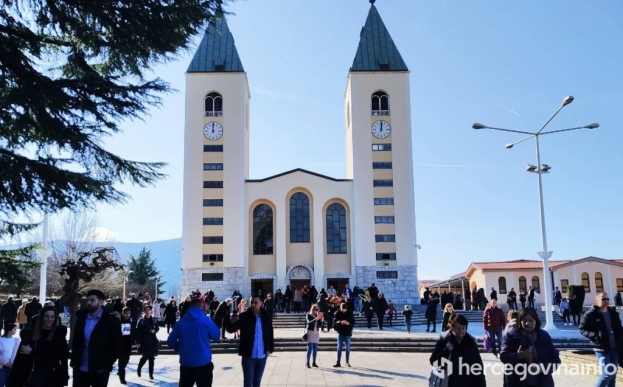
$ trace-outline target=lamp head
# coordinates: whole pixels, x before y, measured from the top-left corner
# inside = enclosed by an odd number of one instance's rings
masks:
[[[590,129],[595,129],[599,127],[599,124],[597,123],[592,123],[594,124],[587,125],[583,128]]]
[[[573,102],[574,98],[573,96],[568,96],[563,100],[562,107],[568,105]]]
[[[507,144],[505,146],[506,149],[510,149],[515,145],[511,143]]]
[[[552,168],[549,165],[545,164],[541,164],[540,169],[541,172],[550,172],[548,171]]]
[[[472,126],[472,128],[477,130],[480,129],[484,129],[488,128],[488,127],[482,124],[478,123],[474,123]]]
[[[528,172],[532,172],[536,171],[537,167],[535,165],[527,164],[526,169]]]

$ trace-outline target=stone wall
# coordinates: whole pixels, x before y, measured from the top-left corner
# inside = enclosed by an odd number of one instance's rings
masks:
[[[243,293],[244,291],[244,267],[237,268],[228,268],[206,269],[208,268],[182,270],[182,298],[191,294],[193,290],[199,289],[204,294],[208,289],[212,289],[219,300],[223,300],[231,296],[234,290],[238,290]],[[202,281],[202,273],[223,273],[223,281]]]
[[[560,358],[563,366],[567,368],[561,368],[560,372],[567,372],[575,374],[585,374],[599,376],[599,366],[595,354],[590,351],[560,351]],[[623,383],[623,369],[619,366],[618,368],[616,380]]]
[[[356,284],[365,290],[374,282],[381,293],[383,293],[388,301],[391,300],[395,304],[397,309],[401,309],[401,305],[414,305],[419,304],[418,284],[417,275],[417,266],[413,265],[407,266],[357,266]],[[398,271],[398,278],[393,278],[383,279],[377,277],[377,272]]]

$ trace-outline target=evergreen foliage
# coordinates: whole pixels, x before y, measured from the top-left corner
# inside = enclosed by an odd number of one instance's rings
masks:
[[[170,86],[160,79],[146,79],[146,74],[152,66],[172,59],[182,51],[188,49],[192,39],[208,22],[225,14],[221,6],[228,0],[158,0],[138,1],[130,0],[108,1],[76,0],[0,0],[0,234],[13,235],[17,229],[6,220],[38,211],[51,213],[66,209],[93,208],[97,202],[124,203],[129,196],[119,189],[125,183],[141,186],[151,185],[166,176],[161,171],[165,163],[133,161],[108,151],[103,145],[106,138],[120,132],[123,121],[141,119],[151,107],[160,105],[159,93],[170,92]],[[27,269],[34,245],[24,250],[0,251],[0,275],[5,279],[21,281],[18,268]]]
[[[151,259],[151,250],[148,250],[144,247],[139,253],[136,258],[131,254],[129,260],[127,263],[127,270],[132,271],[129,275],[128,278],[130,282],[142,286],[148,283],[153,283],[153,279],[160,277],[160,273],[155,264],[155,259]],[[166,282],[158,282],[159,294],[163,293],[162,289]]]

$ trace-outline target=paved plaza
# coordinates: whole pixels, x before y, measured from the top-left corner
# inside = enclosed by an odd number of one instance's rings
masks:
[[[351,368],[336,369],[332,367],[336,360],[336,352],[319,351],[317,361],[319,369],[307,369],[305,365],[305,351],[277,352],[269,357],[262,382],[263,386],[419,386],[427,387],[430,370],[428,353],[365,352],[357,351],[351,353]],[[127,378],[128,386],[177,386],[179,375],[178,355],[161,355],[156,358],[155,381],[149,381],[147,367],[143,367],[143,378],[137,378],[136,369],[139,357],[133,355],[127,369]],[[213,387],[242,386],[243,377],[240,364],[240,357],[236,354],[215,354],[213,359],[215,366]],[[354,337],[438,337],[438,333],[426,333],[423,326],[414,326],[415,333],[409,335],[401,329],[388,329],[382,331],[355,329]],[[593,376],[558,375],[555,378],[556,385],[568,387],[585,387],[595,385],[597,378]],[[275,333],[277,337],[300,337],[301,329],[277,329]],[[572,338],[580,337],[576,329],[555,331],[551,336]],[[487,374],[487,386],[502,387],[502,376]],[[482,353],[483,361],[490,366],[500,361],[489,353]],[[470,333],[476,336],[482,336],[482,325],[474,323],[469,326]],[[121,386],[115,370],[111,376],[109,386]],[[166,329],[162,329],[157,333],[160,339],[167,339]],[[322,333],[323,337],[335,337],[335,333]],[[306,345],[301,341],[302,348]]]

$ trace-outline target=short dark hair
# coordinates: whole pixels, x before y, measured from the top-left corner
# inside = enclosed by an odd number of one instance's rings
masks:
[[[91,296],[95,296],[100,300],[105,300],[106,298],[105,294],[100,290],[98,289],[92,289],[88,291],[86,295],[87,298]]]
[[[467,319],[463,314],[457,313],[452,313],[450,317],[449,318],[447,327],[448,329],[452,327],[455,323],[458,324],[465,326],[467,328],[468,324],[468,320]]]
[[[200,307],[202,306],[202,302],[200,298],[191,298],[190,305],[190,307]],[[173,299],[172,301],[174,301]]]
[[[519,313],[519,315],[517,320],[517,324],[520,329],[521,327],[521,323],[524,318],[529,316],[531,317],[536,321],[535,330],[540,329],[541,325],[541,321],[536,310],[534,308],[526,307],[528,308],[523,308]]]
[[[125,307],[122,309],[122,313],[129,312],[131,312],[131,309],[129,307]]]
[[[2,337],[8,337],[9,332],[11,332],[16,326],[16,324],[14,323],[5,323],[4,326],[4,331]]]

